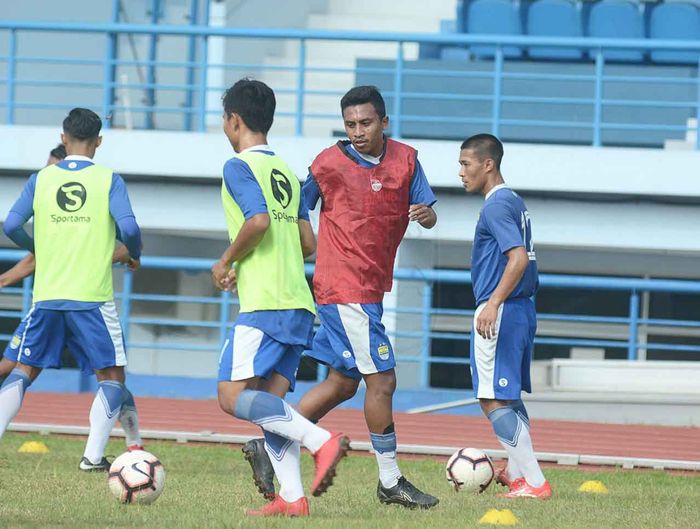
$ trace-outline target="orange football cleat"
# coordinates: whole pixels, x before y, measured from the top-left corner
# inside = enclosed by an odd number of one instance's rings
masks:
[[[245,513],[249,516],[269,517],[271,516],[294,517],[304,517],[309,516],[309,507],[307,497],[302,497],[294,502],[286,502],[281,496],[277,495],[272,501],[266,504],[262,508],[255,510],[249,510]]]
[[[341,433],[332,433],[330,439],[325,443],[321,447],[313,456],[315,461],[315,475],[311,490],[312,496],[320,496],[332,485],[338,463],[346,454],[349,448],[349,439]]]
[[[500,497],[509,498],[532,498],[544,500],[549,499],[552,495],[552,490],[548,481],[545,481],[541,487],[534,487],[530,485],[524,479],[515,486],[517,480],[514,481],[512,487],[509,492],[505,493],[499,494]]]

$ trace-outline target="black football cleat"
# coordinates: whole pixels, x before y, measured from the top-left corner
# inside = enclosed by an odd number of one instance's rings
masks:
[[[104,456],[98,463],[93,463],[86,457],[82,457],[79,466],[79,470],[87,472],[108,472],[110,468],[111,464]]]
[[[409,482],[405,477],[401,476],[396,486],[389,488],[384,488],[380,481],[377,488],[377,496],[380,502],[384,504],[398,504],[411,509],[419,508],[424,509],[428,509],[436,506],[439,502],[438,498],[422,492]]]
[[[246,443],[242,449],[245,458],[249,463],[253,472],[253,479],[258,490],[267,500],[274,500],[275,496],[275,489],[273,480],[274,476],[274,470],[264,446],[264,439],[254,439]]]

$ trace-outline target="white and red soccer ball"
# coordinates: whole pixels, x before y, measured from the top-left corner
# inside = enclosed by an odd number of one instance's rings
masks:
[[[494,469],[491,461],[487,454],[480,450],[472,448],[462,448],[454,453],[449,459],[446,466],[446,477],[455,491],[462,491],[480,493],[484,491],[490,484],[494,477]]]
[[[122,503],[130,503],[149,504],[153,502],[159,497],[163,490],[165,482],[165,471],[162,464],[157,457],[150,453],[142,450],[126,452],[115,459],[110,468],[108,478],[109,489],[116,498]]]

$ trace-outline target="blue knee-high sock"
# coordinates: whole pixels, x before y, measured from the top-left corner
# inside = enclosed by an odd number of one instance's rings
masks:
[[[23,399],[26,390],[31,384],[29,376],[19,369],[15,367],[7,377],[0,388],[0,439],[4,434],[5,430],[14,417],[19,413]]]
[[[330,433],[310,422],[289,406],[281,398],[266,392],[251,390],[244,390],[239,394],[233,414],[238,418],[252,422],[260,426],[265,432],[269,432],[299,443],[303,445],[314,454],[330,437]]]
[[[513,461],[529,485],[537,487],[542,486],[545,480],[535,456],[528,428],[517,412],[510,407],[501,407],[491,412],[488,417],[492,424],[493,429],[500,442],[509,455],[509,461]]]
[[[99,463],[104,456],[104,451],[112,429],[118,418],[126,397],[126,389],[123,384],[116,381],[100,381],[98,385],[98,389],[90,411],[90,430],[83,456],[93,463]]]

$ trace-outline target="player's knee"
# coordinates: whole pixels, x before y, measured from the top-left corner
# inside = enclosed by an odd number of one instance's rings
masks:
[[[332,373],[327,380],[334,385],[333,393],[338,396],[338,399],[342,402],[354,397],[357,392],[359,385],[359,381],[349,377],[338,374]]]
[[[396,389],[396,379],[394,369],[384,372],[372,374],[365,377],[368,392],[373,398],[384,399],[391,399]]]

